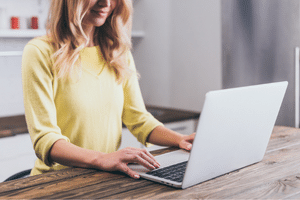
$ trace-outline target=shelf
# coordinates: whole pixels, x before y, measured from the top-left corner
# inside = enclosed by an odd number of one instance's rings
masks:
[[[39,36],[45,35],[46,33],[46,31],[41,29],[42,30],[35,30],[29,29],[27,30],[0,30],[0,38],[33,38]]]
[[[37,30],[32,30],[28,29],[30,30],[0,30],[0,38],[32,38],[44,35],[46,34],[46,30],[41,30],[43,29]],[[145,35],[144,31],[132,31],[132,37],[135,38],[141,38],[145,36]]]

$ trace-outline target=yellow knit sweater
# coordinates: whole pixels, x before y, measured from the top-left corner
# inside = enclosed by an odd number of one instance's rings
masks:
[[[33,175],[60,169],[67,167],[49,161],[49,152],[52,146],[57,140],[62,139],[81,147],[107,153],[113,152],[117,150],[121,142],[122,126],[122,121],[132,133],[141,143],[146,144],[146,140],[150,132],[156,127],[162,124],[155,119],[151,114],[146,111],[139,86],[134,63],[131,53],[128,53],[128,60],[130,67],[135,73],[122,84],[117,84],[115,74],[107,65],[101,55],[99,47],[87,47],[80,52],[80,58],[82,69],[80,79],[58,78],[52,67],[53,61],[52,57],[53,49],[46,41],[41,38],[37,38],[30,41],[25,47],[22,62],[22,72],[25,114],[28,127],[34,149],[38,158],[33,169],[31,174]]]

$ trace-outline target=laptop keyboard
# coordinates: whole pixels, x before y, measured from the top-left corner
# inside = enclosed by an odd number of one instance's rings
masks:
[[[182,182],[186,167],[187,163],[187,161],[180,163],[166,167],[165,167],[161,169],[154,170],[146,173],[147,174],[155,176],[166,179],[171,180],[177,182]]]

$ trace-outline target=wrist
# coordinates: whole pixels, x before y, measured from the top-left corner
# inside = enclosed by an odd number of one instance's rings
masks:
[[[177,133],[176,142],[176,146],[179,147],[180,147],[180,143],[184,140],[184,135],[183,135],[179,133]]]
[[[91,155],[89,160],[88,162],[89,168],[98,169],[103,169],[103,165],[102,167],[103,162],[102,161],[105,155],[105,153],[94,151],[93,151],[92,155]]]

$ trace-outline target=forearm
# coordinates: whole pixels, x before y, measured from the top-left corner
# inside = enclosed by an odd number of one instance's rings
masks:
[[[159,164],[151,154],[144,149],[130,148],[126,148],[119,151],[108,154],[81,148],[68,142],[64,140],[59,140],[55,142],[50,151],[50,158],[55,162],[59,163],[63,165],[70,166],[86,168],[94,168],[103,170],[108,171],[121,171],[127,174],[133,178],[139,178],[139,174],[131,170],[127,165],[127,163],[137,163],[142,165],[147,168],[152,170],[159,167]]]
[[[50,151],[50,160],[63,165],[68,166],[87,168],[101,168],[101,167],[98,162],[98,161],[100,157],[105,154],[91,150],[85,149],[77,146],[64,140],[57,140],[53,145]]]
[[[183,140],[183,135],[180,134],[176,132],[162,126],[157,126],[150,134],[148,137],[147,142],[158,145],[165,146],[174,146],[179,147],[179,143]]]

